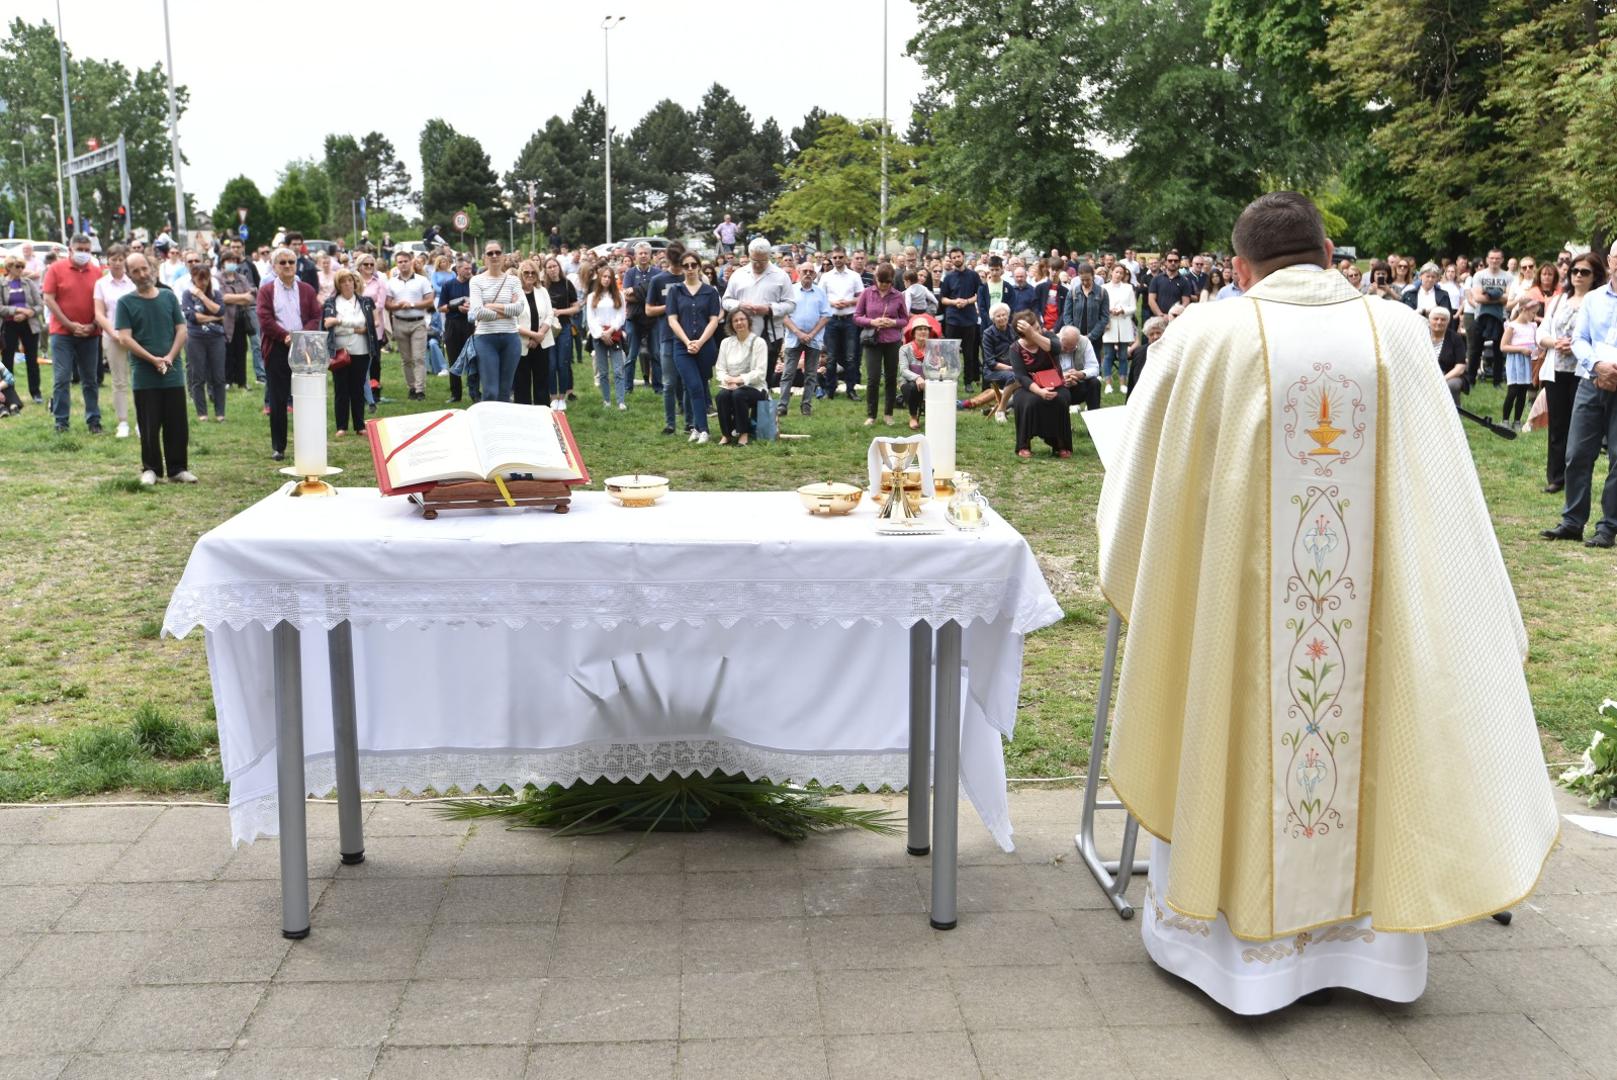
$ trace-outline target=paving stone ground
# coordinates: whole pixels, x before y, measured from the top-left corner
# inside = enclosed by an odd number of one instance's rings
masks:
[[[901,839],[839,833],[795,848],[743,831],[656,837],[620,863],[627,837],[566,839],[443,820],[424,805],[366,804],[366,863],[340,866],[331,805],[310,805],[313,935],[298,943],[280,938],[276,843],[231,848],[223,809],[174,807],[0,808],[0,1080],[397,1078],[653,1080],[664,1078],[1215,1078],[1617,1078],[1617,842],[1568,826],[1538,890],[1506,928],[1487,920],[1430,936],[1430,986],[1418,1003],[1396,1007],[1344,992],[1329,1007],[1294,1007],[1256,1021],[1233,1017],[1147,961],[1135,923],[1119,920],[1073,852],[1079,792],[1022,789],[1011,796],[1019,850],[1001,854],[966,808],[962,818],[959,928],[939,933],[926,924],[930,860],[906,857]]]

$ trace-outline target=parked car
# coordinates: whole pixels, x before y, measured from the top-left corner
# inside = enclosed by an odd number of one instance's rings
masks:
[[[304,244],[310,257],[323,253],[334,256],[339,249],[337,243],[333,241],[320,239],[305,239]]]
[[[36,256],[44,260],[48,254],[54,253],[58,258],[68,257],[70,251],[67,246],[53,240],[37,240],[25,238],[9,238],[0,241],[0,253],[8,254],[21,248],[22,244],[32,244]]]
[[[671,242],[666,237],[630,237],[614,242],[595,246],[592,250],[599,257],[603,257],[620,248],[626,248],[632,251],[638,244],[643,242],[649,244],[654,253],[667,248]]]

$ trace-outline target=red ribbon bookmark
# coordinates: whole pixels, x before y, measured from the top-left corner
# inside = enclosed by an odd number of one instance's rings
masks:
[[[458,413],[453,410],[447,412],[436,420],[402,442],[386,455],[383,462],[384,466],[390,463],[394,456],[441,424]]]

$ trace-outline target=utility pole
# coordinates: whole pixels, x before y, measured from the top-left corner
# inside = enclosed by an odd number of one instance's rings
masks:
[[[881,166],[880,229],[880,252],[886,251],[889,190],[888,165],[889,154],[888,139],[888,1],[883,0],[882,73],[882,121]]]
[[[73,131],[71,104],[68,83],[68,70],[63,31],[60,0],[57,0],[58,39],[65,125],[68,145],[68,158],[71,159],[77,152]],[[72,216],[77,226],[80,221],[77,182],[76,175],[68,178],[71,195]]]
[[[49,114],[43,114],[41,118],[53,122],[53,142],[56,160],[58,199],[58,230],[61,234],[63,244],[69,243],[70,238],[66,228],[66,216],[63,201],[63,182],[60,137],[60,125],[57,117]]]
[[[605,133],[604,163],[605,167],[605,204],[606,242],[612,243],[612,201],[611,158],[612,128],[610,120],[610,61],[609,38],[610,30],[624,21],[628,16],[605,16],[601,24],[603,31],[604,73],[603,114]]]
[[[177,114],[168,5],[168,0],[163,0],[168,98],[169,129],[174,177],[176,243],[187,231],[184,204],[184,192],[181,171],[181,154],[177,131]]]
[[[11,141],[19,146],[22,152],[22,166],[23,178],[22,185],[25,204],[25,235],[32,236],[31,207],[27,182],[27,162],[25,141],[21,139],[16,139]]]

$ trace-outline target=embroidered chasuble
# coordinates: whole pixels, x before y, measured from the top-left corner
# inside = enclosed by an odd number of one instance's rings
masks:
[[[1170,844],[1149,898],[1163,922],[1203,920],[1245,942],[1329,940],[1431,930],[1505,910],[1532,891],[1559,826],[1523,673],[1526,636],[1463,432],[1431,353],[1426,321],[1402,305],[1362,297],[1338,274],[1293,267],[1268,275],[1246,297],[1192,307],[1168,327],[1130,400],[1118,463],[1106,476],[1098,511],[1101,588],[1129,625],[1107,762],[1113,787],[1148,832]]]

